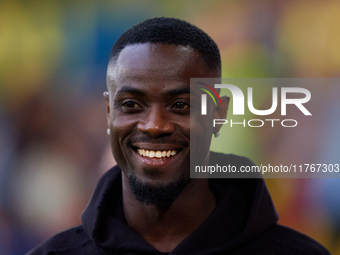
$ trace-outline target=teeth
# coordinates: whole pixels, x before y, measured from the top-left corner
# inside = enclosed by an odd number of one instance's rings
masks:
[[[140,149],[137,149],[137,152],[141,155],[145,157],[149,157],[152,158],[156,157],[157,158],[161,158],[168,157],[168,158],[177,154],[177,152],[176,150],[160,151],[156,151]]]

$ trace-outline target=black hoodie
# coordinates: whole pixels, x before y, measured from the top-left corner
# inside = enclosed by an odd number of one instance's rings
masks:
[[[245,254],[258,254],[262,255],[271,254],[329,254],[327,250],[321,245],[307,236],[288,228],[277,224],[278,217],[263,179],[210,179],[210,186],[216,197],[216,207],[206,220],[189,235],[169,254],[174,255],[193,255],[226,254],[234,255]],[[54,254],[85,255],[90,254],[131,255],[138,254],[159,255],[163,254],[150,245],[138,234],[127,225],[123,212],[122,197],[121,170],[116,165],[101,178],[89,203],[82,215],[82,225],[56,235],[29,253],[31,255],[50,255]],[[229,164],[237,166],[246,165],[253,165],[252,161],[244,157],[214,153],[211,153],[211,162],[222,165]]]

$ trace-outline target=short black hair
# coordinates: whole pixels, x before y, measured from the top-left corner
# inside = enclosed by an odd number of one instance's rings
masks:
[[[210,70],[215,70],[220,72],[221,68],[221,59],[219,49],[215,42],[203,31],[197,27],[185,21],[179,19],[162,17],[148,19],[132,27],[119,37],[113,47],[110,55],[109,62],[118,58],[119,54],[126,46],[134,44],[145,43],[162,43],[173,44],[179,46],[189,46],[200,53],[204,62]]]

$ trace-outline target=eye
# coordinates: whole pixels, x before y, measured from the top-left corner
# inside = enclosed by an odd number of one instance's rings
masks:
[[[130,114],[137,113],[143,110],[142,106],[134,101],[130,101],[126,100],[128,101],[122,102],[121,107],[122,112],[127,113],[125,114]]]
[[[183,102],[176,102],[173,106],[173,108],[181,110],[185,109],[189,109],[190,108],[190,104]]]
[[[128,109],[138,109],[142,108],[140,105],[133,101],[127,101],[123,103],[122,106]]]

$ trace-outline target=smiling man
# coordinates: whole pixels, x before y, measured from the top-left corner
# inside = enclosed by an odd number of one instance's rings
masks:
[[[68,230],[53,237],[35,249],[29,254],[126,254],[190,254],[194,255],[213,254],[328,254],[325,248],[310,238],[295,231],[277,224],[277,215],[263,179],[220,179],[216,180],[202,179],[190,179],[190,151],[198,155],[203,166],[212,163],[238,165],[253,165],[251,161],[244,157],[208,152],[212,135],[218,133],[220,126],[213,127],[199,118],[193,118],[189,113],[193,103],[190,99],[190,78],[213,78],[221,76],[221,63],[218,47],[208,35],[196,27],[186,22],[170,18],[154,18],[143,22],[131,28],[118,39],[112,50],[107,71],[107,84],[108,92],[103,93],[107,103],[108,134],[111,138],[112,152],[118,164],[102,177],[86,209],[82,215],[82,225]],[[227,97],[222,97],[222,106],[209,107],[211,118],[225,119],[229,101]]]

